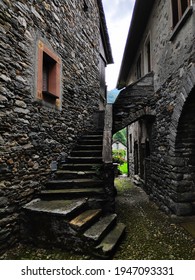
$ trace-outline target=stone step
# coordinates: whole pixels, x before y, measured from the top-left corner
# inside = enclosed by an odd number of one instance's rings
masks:
[[[87,145],[79,145],[74,148],[75,152],[77,150],[94,150],[98,151],[101,150],[102,152],[102,145],[91,145],[85,144]]]
[[[87,210],[76,217],[69,222],[70,226],[77,230],[81,230],[85,229],[95,222],[101,215],[102,211],[101,209],[89,209],[91,210]]]
[[[98,221],[87,230],[84,234],[84,235],[87,239],[91,240],[95,243],[99,242],[111,229],[116,223],[117,214],[111,214],[109,215],[104,217]]]
[[[79,139],[84,140],[95,140],[93,139],[98,140],[102,140],[103,138],[103,134],[87,134],[89,135],[84,135]]]
[[[93,145],[91,146],[98,145],[102,145],[103,141],[103,139],[99,140],[101,139],[81,139],[78,141],[78,145]]]
[[[111,230],[101,242],[100,244],[95,247],[95,251],[94,254],[98,256],[100,256],[106,258],[110,257],[114,252],[122,237],[125,231],[126,226],[122,223],[117,223],[115,227]]]
[[[68,159],[68,163],[89,163],[91,164],[102,163],[102,157],[69,157]]]
[[[102,181],[104,180],[86,178],[84,178],[79,179],[73,179],[57,180],[53,180],[46,183],[46,188],[49,189],[67,189],[65,188],[71,189],[72,187],[72,189],[84,187],[90,188],[97,187],[103,187],[104,182]]]
[[[64,216],[66,218],[70,218],[74,216],[85,209],[86,209],[87,205],[87,201],[86,199],[68,200],[52,200],[48,201],[39,199],[35,199],[23,206],[23,209],[33,212],[44,213],[50,215],[60,216]]]
[[[62,171],[63,170],[72,170],[77,171],[75,170],[82,171],[98,171],[102,166],[102,164],[100,163],[92,163],[94,164],[86,163],[80,163],[74,164],[76,163],[66,163],[61,166]]]
[[[55,174],[57,179],[71,179],[88,178],[93,178],[97,177],[97,175],[95,171],[82,171],[66,170],[58,170]]]
[[[86,135],[92,135],[97,134],[102,135],[103,133],[103,128],[101,129],[100,127],[99,129],[92,131],[88,131],[87,130]]]
[[[102,155],[102,150],[76,150],[75,152],[75,150],[71,152],[71,156],[74,157],[101,157]]]
[[[40,195],[43,200],[51,200],[71,198],[87,197],[92,197],[94,196],[99,198],[104,196],[104,192],[103,188],[78,188],[74,189],[72,188],[70,189],[57,189],[45,190],[41,191]]]

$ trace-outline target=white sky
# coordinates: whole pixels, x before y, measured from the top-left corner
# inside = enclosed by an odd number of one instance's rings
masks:
[[[106,71],[106,82],[108,87],[108,91],[113,90],[116,86],[119,73],[125,45],[130,24],[130,22],[135,1],[136,0],[102,0],[105,14],[110,41],[114,61],[114,65],[108,65]]]

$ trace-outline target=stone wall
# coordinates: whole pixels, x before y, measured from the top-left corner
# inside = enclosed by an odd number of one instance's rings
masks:
[[[136,70],[136,63],[139,56],[141,53],[142,61],[142,75],[145,75],[144,68],[144,60],[145,55],[144,51],[145,46],[148,36],[150,37],[151,57],[151,67],[154,74],[154,85],[155,91],[159,90],[162,85],[166,83],[168,79],[170,79],[173,73],[177,71],[181,68],[181,72],[183,63],[188,63],[188,59],[194,50],[194,39],[195,41],[194,26],[195,17],[193,12],[194,6],[191,7],[191,11],[185,22],[177,33],[172,26],[172,10],[170,1],[156,0],[145,30],[144,34],[142,34],[140,45],[135,56],[135,60],[130,70],[129,77],[129,83],[137,81]]]
[[[2,0],[0,4],[0,34],[1,38],[0,51],[1,60],[0,67],[0,177],[0,250],[12,244],[18,240],[19,225],[18,220],[20,207],[32,198],[42,187],[44,182],[49,175],[51,163],[57,161],[61,153],[68,153],[78,136],[87,130],[92,130],[91,122],[93,114],[98,108],[99,104],[99,31],[100,21],[98,8],[96,0],[89,0],[87,9],[83,8],[83,1],[71,0],[27,1],[23,0],[19,1]],[[37,49],[39,40],[60,57],[62,62],[61,69],[61,88],[60,107],[56,108],[36,99],[37,63]]]
[[[192,101],[188,100],[192,94],[195,83],[195,76],[193,78],[193,73],[195,74],[195,69],[192,63],[187,68],[182,67],[183,71],[183,77],[180,76],[180,70],[173,75],[171,80],[162,86],[161,90],[158,93],[159,99],[156,105],[156,119],[153,125],[152,138],[152,147],[151,162],[150,166],[151,170],[151,176],[147,183],[150,189],[151,197],[160,204],[163,210],[173,212],[179,215],[184,215],[193,213],[194,196],[195,192],[194,181],[194,172],[193,165],[190,170],[190,158],[193,157],[193,151],[192,147],[193,137],[190,136],[190,130],[193,136],[193,123],[191,117],[190,108],[187,104]],[[185,145],[185,140],[191,149],[182,154],[178,149],[178,142],[181,145]],[[185,120],[185,129],[181,129],[180,122],[186,106],[188,116]]]
[[[176,29],[172,30],[172,14],[170,1],[159,0],[155,2],[154,7],[144,33],[142,37],[140,46],[135,55],[135,60],[129,71],[129,83],[136,80],[136,60],[141,53],[144,57],[144,45],[149,35],[151,42],[151,58],[152,70],[154,73],[154,89],[153,94],[148,95],[145,105],[145,109],[154,97],[155,105],[152,109],[155,117],[152,127],[150,149],[151,153],[149,158],[146,161],[146,180],[147,185],[146,188],[150,195],[160,206],[164,210],[168,212],[173,212],[179,215],[185,215],[193,213],[195,197],[194,164],[192,159],[194,154],[193,142],[194,136],[194,124],[192,118],[191,106],[186,106],[191,103],[194,104],[190,98],[194,92],[195,80],[195,65],[194,48],[195,36],[194,25],[195,19],[194,4],[189,9],[185,21],[181,21]],[[135,106],[133,110],[140,112],[135,99],[134,102]],[[134,122],[138,119],[132,110],[130,116],[134,116]],[[138,117],[144,118],[145,110],[143,105],[143,114]],[[189,114],[181,125],[185,113]],[[121,115],[122,122],[124,123],[126,117]],[[129,123],[133,123],[133,118],[129,119]],[[189,148],[184,152],[184,149],[188,144]],[[142,65],[142,70],[144,69],[144,65]],[[129,85],[126,90],[131,87]]]

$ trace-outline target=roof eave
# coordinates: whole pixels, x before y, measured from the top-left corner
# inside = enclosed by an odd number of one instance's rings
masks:
[[[107,60],[107,64],[112,64],[114,62],[113,59],[111,47],[110,43],[109,36],[107,28],[106,20],[103,7],[102,2],[101,0],[97,0],[98,8],[99,8],[100,18],[100,27],[103,43],[105,51],[106,58]]]
[[[155,0],[146,0],[148,1],[141,0],[137,0],[135,4],[132,18],[129,30],[125,48],[122,61],[116,88],[120,89],[126,86],[127,84],[127,80],[129,72],[130,69],[134,61],[141,40],[151,13]]]

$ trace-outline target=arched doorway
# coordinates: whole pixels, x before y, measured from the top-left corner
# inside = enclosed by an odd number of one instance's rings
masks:
[[[178,174],[177,195],[177,201],[183,203],[189,203],[189,208],[191,205],[191,212],[195,211],[194,210],[195,204],[195,88],[193,88],[188,97],[184,105],[179,121],[177,129],[177,133],[175,145],[175,153],[178,163],[177,165],[179,166],[177,170]]]

